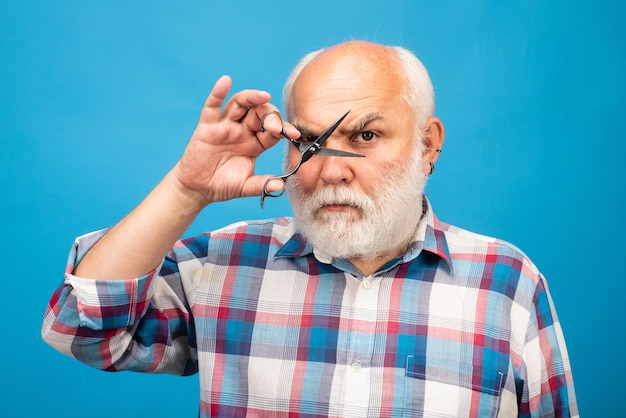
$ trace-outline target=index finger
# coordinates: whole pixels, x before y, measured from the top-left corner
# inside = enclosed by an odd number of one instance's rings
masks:
[[[215,122],[219,120],[220,111],[224,101],[229,92],[232,85],[232,79],[227,75],[222,75],[215,83],[205,103],[200,116],[200,122],[208,123],[211,122]]]

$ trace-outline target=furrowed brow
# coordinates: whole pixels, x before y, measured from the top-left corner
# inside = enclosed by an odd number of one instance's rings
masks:
[[[368,124],[376,120],[384,119],[384,116],[378,113],[372,113],[364,116],[356,121],[352,124],[344,127],[340,125],[337,130],[339,132],[343,135],[349,134],[353,134],[359,132],[365,128]],[[291,122],[301,133],[303,137],[306,136],[317,136],[321,133],[314,128],[302,122]]]
[[[344,127],[340,126],[338,129],[343,135],[356,133],[361,131],[366,128],[366,126],[372,122],[377,120],[384,119],[384,116],[378,113],[370,113],[357,120],[350,125]]]

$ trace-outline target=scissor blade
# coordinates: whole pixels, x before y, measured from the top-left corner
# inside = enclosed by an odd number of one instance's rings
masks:
[[[307,161],[314,155],[318,153],[322,148],[323,143],[325,142],[336,129],[350,111],[350,109],[328,128],[320,135],[309,145],[302,151],[301,160],[301,164]]]
[[[344,115],[343,115],[328,128],[314,141],[314,144],[318,144],[321,147],[323,144],[332,134],[341,123],[350,111],[349,109]]]
[[[317,154],[320,155],[332,156],[351,157],[365,157],[364,155],[328,148],[320,148]],[[309,148],[310,144],[305,143],[301,143],[295,140],[290,140],[291,144],[295,147],[301,152],[303,152]]]
[[[321,148],[317,153],[317,155],[335,156],[344,157],[365,157],[365,155],[344,151],[328,148]]]

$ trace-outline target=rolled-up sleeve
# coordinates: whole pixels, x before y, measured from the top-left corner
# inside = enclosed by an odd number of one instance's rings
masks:
[[[189,314],[185,301],[176,301],[175,305],[181,309],[161,309],[153,302],[156,288],[167,293],[170,288],[165,279],[158,274],[160,267],[142,277],[120,280],[95,280],[78,277],[73,274],[75,267],[89,250],[107,231],[102,230],[77,238],[69,254],[63,283],[52,295],[45,313],[42,331],[43,340],[59,351],[75,358],[93,367],[109,371],[126,370],[180,374],[190,374],[196,371],[195,356],[190,350],[188,340],[189,328]],[[180,293],[170,292],[167,297],[179,298]],[[175,274],[167,279],[175,282],[179,278]]]

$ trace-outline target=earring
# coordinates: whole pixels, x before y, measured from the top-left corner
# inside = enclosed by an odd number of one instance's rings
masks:
[[[428,174],[433,174],[433,173],[435,170],[435,164],[431,162],[429,162],[430,166],[430,173]]]

